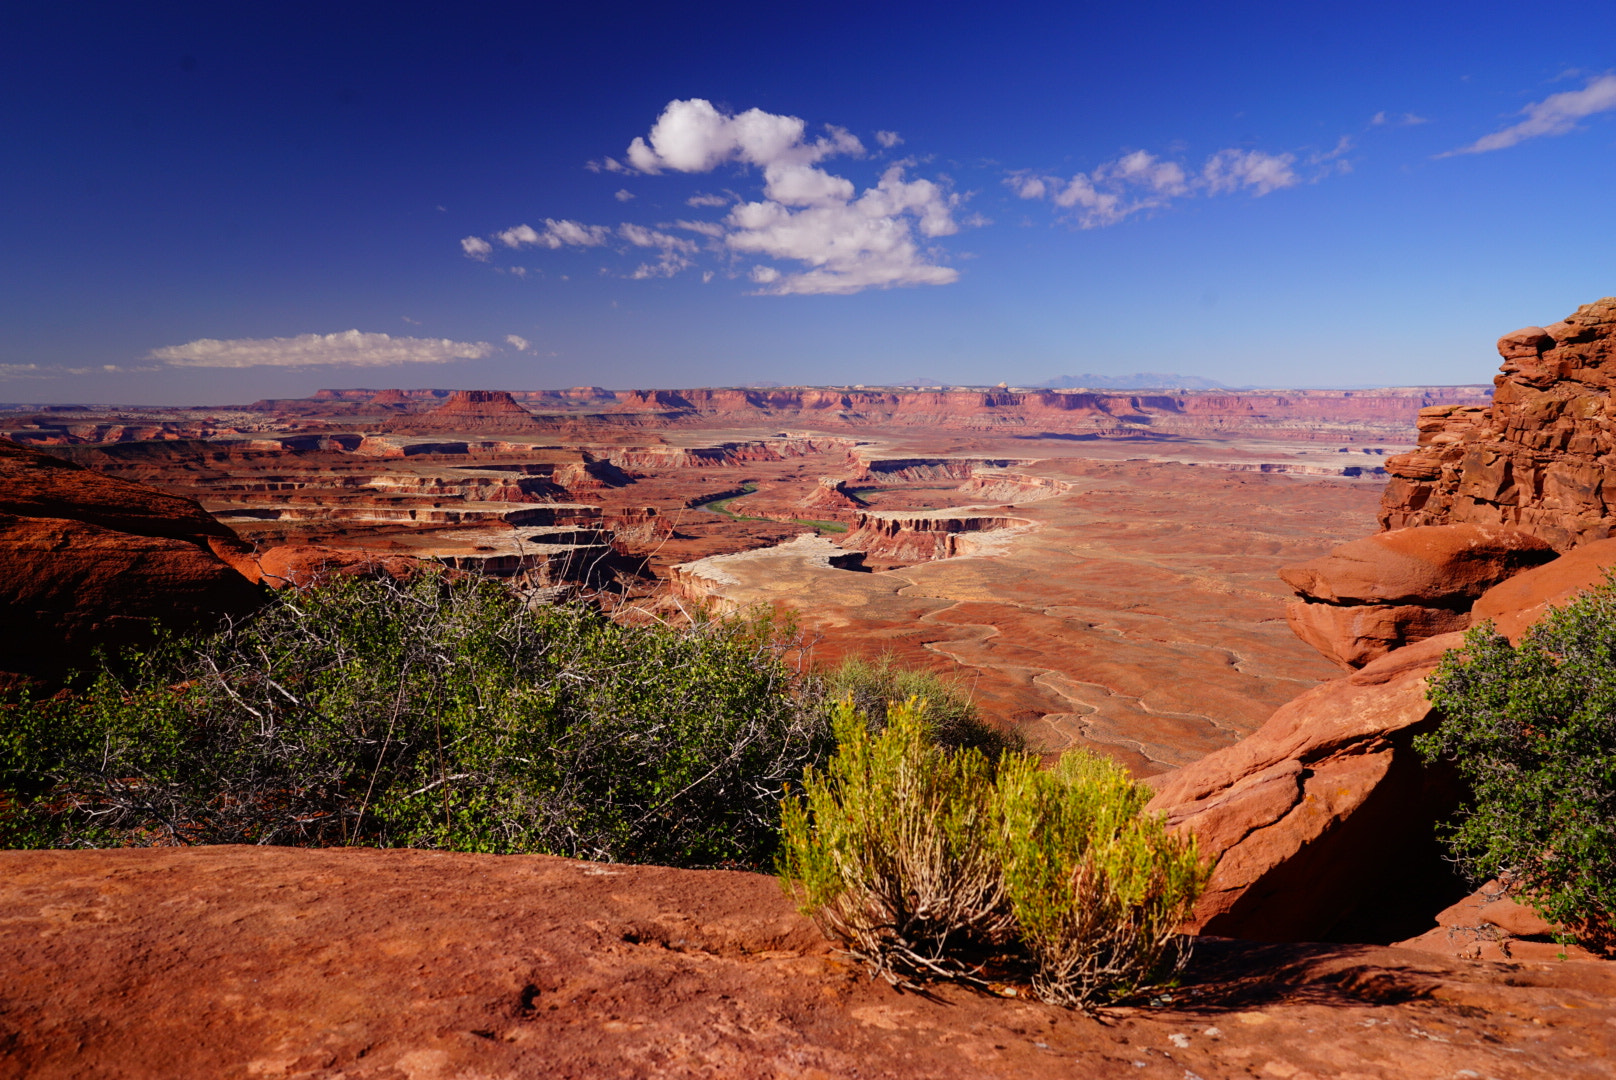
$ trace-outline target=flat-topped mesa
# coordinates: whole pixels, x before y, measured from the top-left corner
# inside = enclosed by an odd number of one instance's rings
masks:
[[[865,552],[874,559],[902,565],[945,559],[970,553],[972,546],[966,535],[1030,526],[1031,522],[1025,519],[1001,515],[976,513],[968,509],[951,509],[938,511],[880,512],[859,510],[853,520],[853,529],[838,544],[845,549]]]
[[[1507,524],[1537,536],[1561,550],[1612,535],[1616,517],[1616,413],[1611,394],[1616,384],[1616,296],[1585,304],[1559,323],[1519,330],[1500,338],[1498,349],[1503,361],[1490,408],[1444,405],[1420,410],[1418,449],[1385,462],[1391,478],[1383,496],[1380,520],[1384,530],[1453,523]]]
[[[544,427],[506,391],[466,390],[454,392],[442,405],[427,412],[396,417],[387,423],[386,430],[394,432],[402,431],[489,432],[506,434],[541,431]]]

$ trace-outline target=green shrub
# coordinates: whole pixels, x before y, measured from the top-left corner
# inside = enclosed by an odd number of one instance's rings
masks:
[[[1068,753],[1048,772],[1031,755],[1006,753],[995,763],[974,749],[949,752],[929,743],[923,703],[892,705],[884,730],[874,732],[846,701],[833,719],[839,748],[822,769],[805,770],[802,795],[783,801],[780,875],[801,909],[873,971],[902,986],[933,976],[983,984],[996,972],[1028,971],[1034,992],[1048,1002],[1087,1008],[1136,995],[1174,976],[1184,957],[1175,929],[1189,913],[1210,874],[1191,841],[1168,835],[1162,819],[1143,813],[1150,794],[1116,765],[1083,752]]]
[[[889,654],[873,661],[850,656],[822,676],[825,697],[832,703],[850,699],[855,709],[879,727],[890,705],[915,700],[926,701],[925,717],[931,739],[942,746],[953,748],[976,748],[995,760],[1004,750],[1025,751],[1025,740],[1016,732],[1004,730],[982,719],[970,698],[957,680],[929,671],[899,667]]]
[[[13,846],[166,843],[360,844],[500,852],[546,852],[588,858],[686,865],[767,865],[777,843],[779,786],[830,750],[824,711],[800,701],[774,625],[766,618],[700,622],[688,628],[622,626],[579,604],[526,607],[499,585],[429,577],[411,585],[345,579],[309,593],[284,592],[260,615],[211,639],[174,642],[100,674],[78,695],[0,707],[0,809],[0,840]]]
[[[1007,758],[997,780],[1003,827],[1004,887],[1019,934],[1033,964],[1032,987],[1041,999],[1052,1003],[1085,1008],[1134,995],[1176,975],[1187,955],[1177,928],[1188,916],[1210,875],[1193,842],[1167,834],[1163,818],[1143,812],[1151,793],[1112,761],[1080,750],[1064,753],[1053,769],[1043,771],[1031,757]]]
[[[1438,728],[1415,743],[1428,758],[1451,760],[1470,792],[1447,838],[1459,865],[1475,882],[1498,876],[1549,920],[1561,924],[1586,945],[1605,950],[1616,948],[1616,581],[1610,580],[1542,619],[1514,648],[1488,624],[1468,632],[1463,648],[1449,652],[1429,681],[1429,698],[1444,716]]]
[[[780,873],[805,913],[875,972],[902,986],[927,977],[968,978],[984,952],[1002,944],[1010,924],[997,869],[992,763],[976,749],[950,752],[932,743],[922,709],[914,702],[892,705],[883,730],[873,733],[866,718],[847,700],[836,707],[832,725],[839,749],[822,768],[803,772],[804,798],[783,801]]]

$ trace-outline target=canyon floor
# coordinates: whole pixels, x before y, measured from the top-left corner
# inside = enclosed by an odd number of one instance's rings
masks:
[[[198,421],[157,431],[42,417],[9,433],[108,473],[192,497],[260,549],[314,544],[372,556],[417,555],[563,592],[610,587],[612,604],[640,604],[659,614],[692,602],[735,611],[762,603],[796,615],[811,662],[885,655],[957,677],[987,715],[1052,751],[1083,744],[1116,756],[1142,777],[1189,762],[1254,730],[1276,706],[1337,671],[1286,629],[1278,569],[1373,530],[1383,459],[1413,443],[1411,408],[1401,428],[1385,419],[1309,432],[1294,418],[1230,425],[1215,435],[1147,431],[1048,431],[1040,423],[1006,428],[834,422],[786,429],[753,416],[686,417],[676,424],[624,426],[624,418],[534,417],[510,401],[368,417],[348,414],[319,418],[294,409],[228,418],[237,426],[225,436]]]

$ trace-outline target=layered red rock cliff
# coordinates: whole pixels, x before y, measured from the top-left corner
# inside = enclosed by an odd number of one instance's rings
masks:
[[[1441,720],[1426,698],[1426,680],[1446,651],[1462,645],[1462,630],[1487,619],[1514,640],[1548,610],[1598,582],[1616,562],[1616,540],[1603,540],[1616,513],[1603,500],[1616,465],[1616,436],[1606,412],[1616,375],[1616,303],[1616,297],[1585,306],[1560,324],[1508,334],[1499,344],[1505,361],[1491,408],[1426,410],[1419,450],[1387,463],[1394,477],[1384,495],[1383,532],[1281,573],[1300,595],[1289,615],[1297,634],[1355,674],[1319,685],[1281,708],[1252,736],[1152,782],[1159,790],[1152,804],[1220,860],[1191,925],[1206,933],[1274,939],[1386,939],[1405,930],[1419,935],[1419,947],[1443,949],[1463,911],[1489,906],[1476,899],[1447,908],[1464,889],[1444,863],[1437,826],[1456,806],[1457,791],[1442,769],[1424,763],[1412,748],[1413,737]]]
[[[1507,524],[1541,538],[1560,550],[1611,535],[1616,519],[1616,487],[1607,478],[1616,459],[1616,412],[1612,411],[1611,391],[1616,385],[1616,296],[1585,304],[1565,319],[1545,327],[1529,327],[1504,336],[1497,344],[1503,362],[1490,408],[1443,405],[1421,410],[1419,448],[1385,463],[1391,478],[1384,495],[1381,522],[1384,529],[1451,523]]]
[[[195,502],[136,483],[115,479],[5,440],[0,440],[0,605],[7,614],[0,632],[0,683],[13,684],[28,678],[56,679],[70,670],[92,668],[95,650],[148,642],[157,624],[183,630],[250,611],[261,602],[261,591],[219,556],[240,557],[246,550],[229,528],[216,521]]]

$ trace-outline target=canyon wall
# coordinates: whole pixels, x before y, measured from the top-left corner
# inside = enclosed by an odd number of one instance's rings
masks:
[[[1589,303],[1558,323],[1519,330],[1500,339],[1498,349],[1503,361],[1490,407],[1447,403],[1421,410],[1416,451],[1387,459],[1389,476],[1380,520],[1384,530],[1452,523],[1507,524],[1541,538],[1560,550],[1610,536],[1616,520],[1616,484],[1606,478],[1616,459],[1616,417],[1610,392],[1616,384],[1616,296]]]

